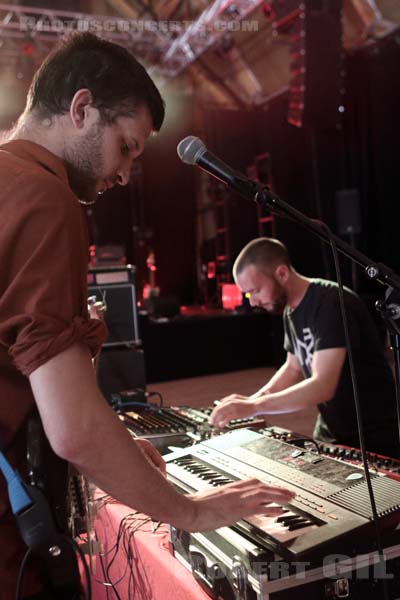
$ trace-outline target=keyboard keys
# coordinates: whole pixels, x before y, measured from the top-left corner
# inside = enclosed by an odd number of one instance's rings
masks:
[[[210,489],[235,481],[223,473],[215,471],[213,468],[192,457],[185,456],[177,459],[167,464],[167,470],[169,475],[177,477],[178,480],[184,482],[195,491]],[[267,534],[282,543],[289,542],[304,533],[318,527],[318,525],[312,521],[312,518],[295,512],[291,509],[285,508],[283,514],[276,517],[270,517],[263,515],[256,515],[245,520],[262,530]]]

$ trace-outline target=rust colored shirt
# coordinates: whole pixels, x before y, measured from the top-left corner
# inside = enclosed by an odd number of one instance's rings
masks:
[[[95,356],[105,338],[105,327],[101,322],[89,319],[87,308],[87,273],[88,239],[82,208],[69,186],[66,170],[60,159],[38,144],[22,140],[15,140],[0,146],[0,437],[7,459],[23,474],[26,454],[26,439],[25,426],[28,415],[34,407],[34,399],[27,376],[44,363],[73,344],[79,342],[86,344]],[[4,477],[0,472],[0,566],[1,598],[7,600],[14,598],[16,577],[22,557],[26,549],[17,531],[8,501]],[[24,581],[24,592],[28,595],[37,589],[34,577],[28,573]]]

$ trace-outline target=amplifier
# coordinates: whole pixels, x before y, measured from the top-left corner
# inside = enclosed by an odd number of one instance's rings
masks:
[[[135,345],[140,344],[135,283],[135,276],[136,268],[131,265],[120,267],[105,267],[90,269],[88,273],[88,295],[96,297],[96,300],[103,302],[106,306],[105,319],[108,328],[109,334],[104,346]]]

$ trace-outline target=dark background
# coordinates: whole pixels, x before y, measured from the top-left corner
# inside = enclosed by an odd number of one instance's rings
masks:
[[[259,111],[238,111],[209,108],[202,108],[203,138],[209,149],[236,168],[244,170],[253,162],[255,156],[264,152],[270,152],[273,187],[280,197],[308,215],[324,219],[334,232],[338,232],[335,193],[341,189],[356,188],[360,198],[361,233],[356,236],[357,247],[375,261],[383,261],[396,271],[400,272],[400,253],[398,249],[398,211],[400,182],[400,164],[398,147],[400,136],[400,81],[398,74],[400,47],[397,38],[387,39],[372,47],[357,51],[345,58],[345,109],[340,126],[326,128],[320,123],[313,127],[297,128],[287,122],[288,96],[284,93]],[[176,154],[176,144],[188,134],[197,135],[192,97],[178,96],[168,99],[167,120],[163,130],[149,142],[134,181],[128,188],[108,192],[97,204],[94,213],[99,243],[120,243],[126,246],[128,259],[137,265],[139,290],[146,277],[145,259],[148,246],[154,250],[157,258],[157,279],[163,295],[176,295],[181,303],[188,304],[198,301],[196,274],[196,184],[197,170],[181,163]],[[296,223],[277,218],[277,236],[288,245],[295,265],[305,275],[334,277],[329,248]],[[255,209],[243,199],[231,193],[231,222],[233,230],[232,254],[237,254],[243,243],[255,236],[247,214]],[[357,282],[360,293],[381,292],[378,285],[368,282],[361,273]],[[351,284],[348,258],[342,261],[345,283]],[[145,239],[138,229],[146,230]]]

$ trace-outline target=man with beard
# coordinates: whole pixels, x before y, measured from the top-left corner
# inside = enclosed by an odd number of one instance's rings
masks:
[[[26,475],[27,428],[35,423],[30,416],[37,408],[47,438],[55,455],[71,463],[114,498],[161,521],[168,522],[188,531],[211,530],[234,522],[247,515],[259,513],[276,514],[277,508],[268,506],[271,502],[285,503],[294,495],[284,490],[267,486],[256,480],[241,481],[210,491],[187,495],[179,494],[164,476],[165,464],[151,445],[134,441],[101,395],[97,385],[91,359],[98,352],[105,335],[104,325],[89,318],[87,307],[87,270],[88,242],[81,204],[92,203],[98,194],[116,183],[123,185],[128,182],[133,162],[143,151],[145,143],[151,132],[159,130],[164,119],[164,104],[159,92],[145,70],[126,49],[89,34],[79,34],[68,39],[47,58],[34,77],[28,95],[26,108],[8,139],[0,148],[0,254],[2,261],[0,276],[0,424],[1,446],[12,466]],[[79,597],[79,583],[75,580],[62,587],[58,578],[44,584],[42,567],[31,560],[20,567],[25,548],[19,536],[7,497],[5,481],[0,478],[0,575],[2,600],[14,598],[18,574],[25,576],[20,597],[69,599]],[[45,473],[45,478],[52,487],[54,473]]]
[[[359,447],[359,441],[353,392],[339,302],[338,287],[336,283],[320,279],[305,278],[294,270],[285,246],[277,240],[269,238],[258,238],[246,245],[236,259],[233,270],[234,278],[239,287],[249,298],[251,306],[259,307],[273,314],[283,314],[284,332],[284,347],[287,353],[286,361],[266,385],[249,397],[234,394],[224,398],[210,416],[211,424],[222,428],[229,420],[263,414],[291,413],[316,405],[320,411],[313,431],[315,439]],[[368,450],[391,456],[398,456],[399,448],[396,421],[394,380],[384,355],[384,351],[375,326],[365,306],[355,293],[345,288],[344,297],[366,440]]]

